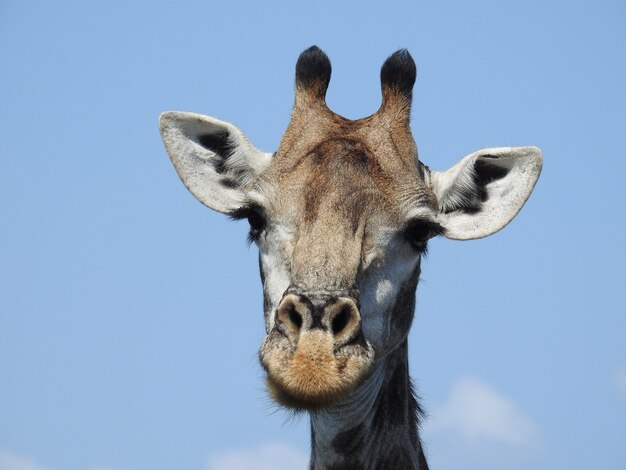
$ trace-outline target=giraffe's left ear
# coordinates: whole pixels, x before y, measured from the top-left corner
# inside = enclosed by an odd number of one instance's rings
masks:
[[[268,166],[271,160],[271,154],[259,151],[249,142],[240,129],[229,123],[204,115],[186,112],[170,112],[161,113],[159,121],[161,135],[167,151],[181,180],[193,195],[205,205],[219,212],[231,213],[239,209],[244,201],[248,184]]]
[[[481,238],[492,234],[503,228],[515,217],[530,195],[540,174],[542,166],[542,153],[537,147],[506,147],[480,150],[465,157],[455,166],[444,172],[429,172],[429,185],[437,197],[440,211],[439,219],[447,238],[463,240]]]

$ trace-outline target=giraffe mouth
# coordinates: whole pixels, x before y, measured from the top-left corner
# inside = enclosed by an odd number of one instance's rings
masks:
[[[290,342],[288,338],[277,330],[272,331],[265,339],[260,350],[260,361],[267,373],[267,385],[270,396],[281,405],[291,408],[311,411],[327,407],[337,403],[361,384],[369,374],[374,360],[374,350],[362,337],[358,341],[354,341],[339,348],[335,347],[332,335],[326,331],[317,329],[303,332],[296,345]]]

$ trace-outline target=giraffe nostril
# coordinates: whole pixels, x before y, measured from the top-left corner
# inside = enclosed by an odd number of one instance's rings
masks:
[[[289,319],[290,322],[295,326],[296,330],[298,330],[299,331],[301,327],[303,322],[302,317],[296,310],[293,306],[291,308],[287,309],[287,315]]]
[[[360,315],[357,307],[355,303],[348,299],[342,299],[330,306],[327,311],[330,318],[330,329],[334,338],[336,346],[341,345],[355,337],[360,332]]]
[[[297,342],[299,338],[300,332],[304,322],[304,319],[302,313],[298,311],[297,299],[291,298],[286,298],[279,307],[277,311],[276,316],[279,327],[288,337]]]
[[[332,331],[334,336],[336,336],[342,332],[348,324],[351,317],[351,310],[345,306],[338,314],[333,317],[331,324]]]
[[[285,335],[295,345],[299,343],[301,335],[314,331],[332,335],[335,347],[339,347],[348,342],[359,334],[361,321],[359,311],[355,301],[346,297],[334,298],[329,301],[319,300],[317,306],[308,298],[301,294],[297,295],[289,293],[283,298],[275,314],[277,330]]]

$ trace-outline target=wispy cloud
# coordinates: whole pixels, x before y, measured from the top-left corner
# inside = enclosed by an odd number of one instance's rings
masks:
[[[0,449],[0,470],[46,470],[45,467],[41,466],[31,459],[16,455],[4,449]]]
[[[15,454],[5,449],[0,449],[0,470],[49,470],[51,469],[38,463],[33,459]],[[88,467],[90,468],[87,470],[113,470],[111,467],[103,466]]]
[[[501,466],[525,462],[536,457],[540,449],[539,431],[530,418],[523,413],[515,403],[484,382],[474,377],[463,377],[454,384],[449,397],[445,403],[430,412],[430,419],[425,426],[425,434],[429,456],[442,465],[464,462],[487,465],[491,464]]]
[[[285,444],[277,443],[269,443],[253,449],[246,449],[226,452],[211,456],[208,463],[207,470],[247,470],[251,469],[260,470],[304,470],[308,468],[308,464],[309,458],[303,452]]]

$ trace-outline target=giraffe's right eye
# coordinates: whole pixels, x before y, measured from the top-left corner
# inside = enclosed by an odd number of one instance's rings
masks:
[[[231,218],[238,220],[246,218],[250,226],[250,231],[248,237],[248,242],[256,242],[266,227],[266,221],[263,210],[259,207],[254,206],[250,206],[239,209],[231,214]]]
[[[250,237],[253,241],[257,239],[265,227],[265,219],[262,214],[255,210],[250,210],[246,216],[250,227]]]

